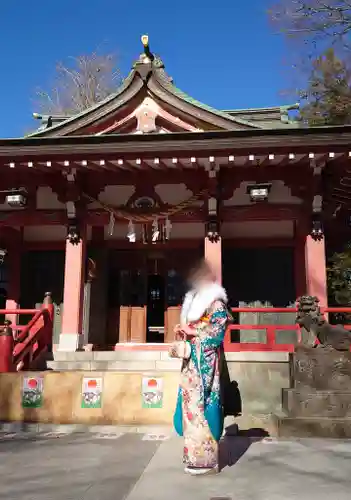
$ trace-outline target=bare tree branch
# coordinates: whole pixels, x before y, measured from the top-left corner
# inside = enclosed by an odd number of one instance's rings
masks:
[[[351,48],[351,0],[280,0],[269,12],[272,21],[279,26],[282,31],[291,37],[302,39],[306,43],[311,43],[315,45],[326,42],[329,46],[332,44],[339,44],[343,47]]]
[[[35,110],[44,114],[63,115],[69,116],[80,112],[90,107],[108,97],[120,84],[122,79],[121,74],[116,64],[116,58],[112,55],[99,55],[96,51],[91,54],[70,58],[71,64],[58,63],[56,67],[56,75],[52,87],[49,91],[37,90],[36,95],[35,104],[39,109]]]

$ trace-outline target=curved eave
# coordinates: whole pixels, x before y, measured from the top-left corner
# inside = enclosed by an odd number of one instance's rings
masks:
[[[81,112],[49,128],[42,130],[40,130],[26,136],[27,137],[59,136],[68,134],[87,126],[124,103],[136,95],[143,85],[140,79],[136,77],[135,70],[132,70],[115,93],[111,94],[107,98],[88,109]]]

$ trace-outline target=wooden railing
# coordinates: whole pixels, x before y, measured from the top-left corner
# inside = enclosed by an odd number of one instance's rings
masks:
[[[294,352],[296,345],[301,343],[301,332],[300,328],[296,323],[286,324],[280,324],[231,324],[226,333],[224,344],[224,348],[226,352],[255,351]],[[231,342],[231,331],[235,330],[243,331],[262,330],[266,332],[266,342]],[[260,313],[287,314],[292,313],[296,314],[297,308],[284,308],[264,307],[258,308],[252,307],[238,307],[232,309],[234,316],[238,313]],[[296,341],[292,343],[277,342],[277,332],[281,332],[284,338],[284,331],[296,331]],[[351,313],[351,307],[335,308],[337,307],[321,307],[322,314],[335,313]],[[343,325],[346,329],[351,330],[351,325]]]
[[[53,324],[53,317],[54,309],[50,293],[46,293],[41,309],[28,309],[0,310],[0,315],[15,317],[27,315],[33,315],[27,325],[12,324],[8,319],[0,329],[0,372],[7,372],[24,370],[33,368],[41,355],[48,351],[52,347]]]

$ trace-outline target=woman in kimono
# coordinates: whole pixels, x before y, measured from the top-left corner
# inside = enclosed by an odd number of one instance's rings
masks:
[[[181,324],[177,326],[175,330],[180,340],[171,345],[170,356],[183,358],[180,386],[174,420],[174,425],[178,434],[184,437],[184,445],[183,462],[185,466],[185,472],[194,475],[213,473],[218,472],[218,445],[223,429],[223,414],[220,393],[219,362],[219,350],[224,338],[225,332],[229,319],[227,307],[227,298],[225,290],[216,282],[214,274],[206,261],[202,261],[193,271],[190,276],[189,282],[191,289],[185,296],[181,313]]]

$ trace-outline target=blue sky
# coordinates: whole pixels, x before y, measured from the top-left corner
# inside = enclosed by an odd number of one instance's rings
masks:
[[[34,110],[33,97],[37,87],[49,88],[57,62],[84,53],[89,53],[102,45],[101,51],[117,53],[123,73],[127,74],[133,61],[141,51],[140,35],[149,33],[151,49],[163,58],[167,71],[174,79],[177,86],[199,100],[221,109],[273,106],[295,101],[294,96],[284,97],[281,91],[290,87],[286,45],[282,36],[275,34],[267,19],[266,11],[271,2],[267,0],[219,0],[212,2],[194,0],[160,1],[129,0],[124,2],[113,0],[37,0],[30,2],[22,0],[13,0],[9,2],[1,1],[0,17],[1,76],[0,81],[0,137],[15,137],[20,136],[37,124],[30,118]]]

